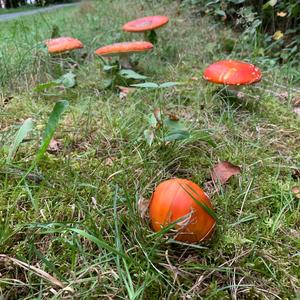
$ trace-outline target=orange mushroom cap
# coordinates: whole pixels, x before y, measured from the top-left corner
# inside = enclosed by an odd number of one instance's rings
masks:
[[[260,81],[262,76],[261,71],[257,67],[252,64],[241,61],[235,60],[223,60],[214,63],[205,69],[203,77],[206,80],[216,83],[230,85],[245,85],[254,83]]]
[[[175,238],[177,240],[192,243],[208,239],[212,234],[216,224],[216,221],[203,207],[214,210],[209,198],[199,186],[190,180],[175,178],[161,182],[155,190],[152,196],[149,207],[149,214],[151,222],[151,225],[154,231],[159,231],[163,228],[181,219],[183,219],[176,224],[174,229],[177,231]]]
[[[147,17],[141,18],[131,21],[127,23],[122,27],[124,31],[131,32],[142,32],[156,29],[161,27],[168,23],[169,19],[167,16],[149,16]]]
[[[140,41],[136,41],[138,42],[127,42],[117,43],[106,46],[100,48],[95,51],[96,54],[102,56],[110,56],[129,53],[138,52],[142,52],[150,50],[154,47],[153,46],[150,42]]]
[[[70,37],[58,37],[60,38],[49,39],[43,42],[47,45],[49,54],[50,53],[60,53],[70,51],[76,49],[80,49],[84,47],[82,43],[82,42],[77,39]]]

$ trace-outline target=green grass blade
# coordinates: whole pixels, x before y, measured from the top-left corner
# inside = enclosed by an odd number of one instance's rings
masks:
[[[66,100],[59,100],[55,105],[49,117],[43,136],[41,145],[36,157],[34,164],[38,163],[45,153],[53,136],[58,125],[60,119],[62,115],[68,107],[70,103]]]
[[[90,234],[83,230],[77,228],[69,227],[68,226],[67,230],[74,232],[91,241],[95,243],[99,248],[103,248],[120,257],[127,259],[127,256],[123,253],[117,250],[104,241]]]
[[[14,141],[11,146],[8,156],[6,160],[6,163],[10,163],[15,155],[20,145],[24,139],[33,128],[33,122],[31,118],[27,118],[29,119],[26,119],[18,131],[15,137]]]
[[[218,220],[216,213],[209,207],[204,203],[203,203],[196,199],[195,195],[198,195],[196,191],[193,188],[186,184],[184,185],[188,188],[185,188],[181,183],[180,185],[192,198],[199,206],[203,209],[216,221]],[[190,191],[187,190],[189,189],[195,194],[193,195]]]

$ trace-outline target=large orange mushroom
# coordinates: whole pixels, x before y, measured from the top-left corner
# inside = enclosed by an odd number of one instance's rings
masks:
[[[150,50],[154,47],[153,46],[150,42],[142,41],[138,41],[134,42],[125,42],[117,43],[105,46],[100,48],[95,51],[95,54],[101,56],[119,56],[121,65],[122,66],[126,68],[131,68],[131,66],[129,62],[129,55],[133,53],[145,52]]]
[[[237,60],[222,60],[209,65],[204,71],[203,78],[208,81],[213,83],[222,84],[226,86],[225,90],[221,89],[221,93],[227,97],[232,95],[238,98],[242,98],[247,94],[240,92],[236,93],[236,91],[240,85],[248,85],[253,84],[260,81],[262,77],[262,74],[259,68],[254,65],[253,64]],[[258,97],[249,95],[248,96],[256,99]]]
[[[203,77],[206,80],[215,83],[229,85],[246,85],[254,83],[260,81],[262,77],[261,70],[260,72],[259,68],[249,63],[237,60],[222,60],[212,64],[205,69]]]
[[[137,19],[129,22],[124,25],[123,25],[122,29],[127,32],[143,32],[146,39],[153,43],[156,42],[157,38],[156,35],[155,30],[165,25],[169,22],[169,18],[166,16],[155,15],[157,16],[149,16]]]
[[[202,189],[196,184],[189,180],[176,178],[174,179],[166,180],[158,185],[153,194],[150,203],[150,215],[151,225],[154,231],[159,231],[171,224],[174,224],[175,234],[175,239],[181,241],[190,243],[199,242],[208,239],[212,234],[215,228],[216,222],[212,205],[208,197]]]

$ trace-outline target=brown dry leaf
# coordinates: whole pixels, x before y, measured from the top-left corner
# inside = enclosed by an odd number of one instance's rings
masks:
[[[122,86],[118,86],[118,88],[120,92],[119,97],[121,100],[125,100],[127,98],[128,94],[132,93],[136,90],[135,88],[131,88]]]
[[[52,154],[56,154],[60,151],[62,146],[61,142],[54,139],[52,139],[49,144],[47,151],[48,152]]]
[[[173,121],[179,121],[180,119],[177,115],[170,113],[166,113],[169,119]]]
[[[227,183],[230,178],[235,175],[240,174],[241,170],[242,169],[238,166],[236,166],[231,163],[227,161],[222,161],[216,165],[213,169],[212,174],[212,178],[213,182],[220,182],[223,186],[223,184]]]
[[[295,198],[300,199],[300,187],[298,186],[294,186],[291,190],[295,197]]]
[[[116,157],[110,157],[106,158],[104,163],[105,163],[106,166],[111,166],[115,163],[113,162],[118,158]]]
[[[141,195],[138,201],[138,210],[140,215],[142,219],[145,219],[147,215],[148,210],[150,203],[151,200],[150,199],[146,199],[142,196]]]

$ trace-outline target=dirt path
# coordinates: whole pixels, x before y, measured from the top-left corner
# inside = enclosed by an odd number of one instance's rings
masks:
[[[77,3],[73,3],[69,4],[65,4],[55,5],[48,7],[37,9],[33,9],[35,10],[21,12],[5,14],[0,15],[0,21],[5,21],[13,19],[20,17],[25,16],[36,14],[50,11],[61,8],[77,5]]]

